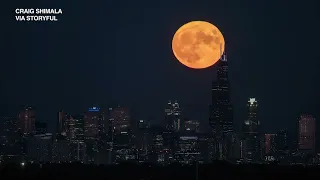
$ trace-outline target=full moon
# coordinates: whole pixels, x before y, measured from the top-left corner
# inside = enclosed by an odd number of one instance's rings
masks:
[[[201,69],[209,67],[215,64],[221,57],[224,51],[225,45],[224,37],[218,28],[212,24],[204,21],[192,21],[182,26],[178,29],[174,35],[172,42],[172,49],[175,56],[182,64],[190,68]]]

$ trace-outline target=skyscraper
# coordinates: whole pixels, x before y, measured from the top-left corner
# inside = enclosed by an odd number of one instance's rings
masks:
[[[169,101],[166,108],[165,109],[165,116],[166,130],[171,131],[178,132],[180,130],[181,122],[181,111],[179,103],[176,101]]]
[[[226,150],[227,152],[226,145],[227,143],[225,142],[227,134],[233,132],[233,112],[232,105],[230,99],[228,71],[228,63],[227,58],[225,54],[223,54],[220,60],[216,63],[217,69],[217,80],[213,82],[212,87],[212,104],[210,107],[210,113],[209,122],[212,129],[214,138],[216,143],[215,148],[216,146],[215,158],[222,159],[226,159]]]
[[[81,114],[76,114],[74,115],[68,115],[67,118],[67,124],[68,128],[67,137],[72,141],[79,141],[77,140],[83,141],[84,139],[84,116]]]
[[[109,122],[111,126],[114,133],[117,134],[125,133],[129,131],[130,127],[130,117],[129,110],[128,108],[118,107],[116,108],[110,108],[109,111]]]
[[[150,121],[146,120],[142,120],[142,119],[138,121],[138,127],[136,133],[137,147],[138,149],[142,149],[146,150],[148,147],[148,141],[147,141],[150,128]]]
[[[19,128],[21,133],[25,135],[32,133],[35,133],[35,112],[33,108],[31,107],[26,107],[18,114]]]
[[[249,100],[247,104],[248,111],[248,115],[247,120],[245,120],[243,127],[244,138],[246,142],[246,153],[245,160],[250,161],[258,161],[262,159],[261,154],[262,152],[260,148],[261,146],[261,141],[259,133],[259,127],[260,123],[257,116],[258,104],[258,103],[255,98],[249,98]]]
[[[131,125],[130,112],[128,108],[121,107],[117,107],[115,108],[109,108],[109,123],[111,127],[111,131],[110,134],[112,143],[112,147],[115,153],[115,163],[120,162],[126,160],[131,160],[135,158],[135,157],[132,150],[132,129]]]
[[[65,134],[67,131],[67,116],[65,112],[61,111],[58,114],[58,118],[57,133],[59,134],[63,134],[61,133]]]
[[[84,140],[84,116],[81,114],[78,114],[74,115],[68,116],[68,133],[67,133],[69,140],[70,138],[71,154],[71,160],[74,161],[79,161],[84,162],[85,160],[86,148]]]
[[[183,164],[190,164],[195,162],[201,159],[200,152],[198,137],[195,135],[189,135],[185,136],[181,136],[179,137],[177,150],[175,154],[175,159],[179,162]]]
[[[276,134],[265,134],[265,154],[269,155],[270,154],[275,153],[276,144],[275,140],[276,142]]]
[[[70,150],[71,150],[70,146],[70,142],[66,137],[66,136],[59,134],[57,134],[57,135],[53,142],[52,149],[52,161],[57,163],[60,162],[70,162],[71,155]]]
[[[244,125],[244,133],[247,134],[258,133],[259,129],[260,122],[259,121],[257,117],[258,103],[256,99],[254,98],[249,98],[249,100],[247,104],[248,112],[247,120],[245,120]]]
[[[93,107],[88,109],[88,112],[85,113],[84,118],[84,134],[86,139],[96,139],[101,135],[104,133],[104,114],[99,110],[101,109],[97,107]]]
[[[89,163],[99,163],[98,159],[102,159],[97,157],[101,155],[103,155],[100,157],[104,157],[103,154],[104,149],[105,145],[103,139],[104,141],[104,114],[100,109],[99,107],[92,107],[88,109],[88,110],[84,115],[84,134],[86,146],[86,162]],[[101,154],[100,152],[101,149]],[[103,162],[105,161],[100,161]]]
[[[0,118],[0,123],[2,124],[0,132],[0,159],[3,161],[9,160],[11,161],[20,162],[22,153],[23,151],[22,144],[20,136],[20,133],[18,129],[16,120],[14,118],[10,117],[2,117],[4,118]]]
[[[276,152],[277,157],[276,157],[278,161],[287,162],[287,161],[289,157],[289,148],[288,137],[288,133],[287,129],[282,129],[277,133],[275,138],[276,142],[276,146],[277,154]]]
[[[48,133],[44,134],[39,134],[29,137],[27,143],[27,155],[29,159],[30,160],[38,163],[41,162],[50,162],[51,160],[52,154],[51,156],[52,144],[52,135],[51,133]]]
[[[148,149],[149,151],[148,145],[150,144],[148,140],[149,130],[150,126],[150,122],[146,120],[139,120],[138,123],[138,129],[136,134],[136,138],[137,142],[136,143],[136,147],[138,150],[139,161],[142,162],[148,159]]]
[[[316,129],[315,124],[315,119],[313,116],[309,115],[301,115],[299,121],[299,149],[302,150],[308,150],[314,152],[315,150],[315,133]]]
[[[150,126],[150,122],[146,120],[139,120],[138,123],[138,130],[144,130],[149,128]]]

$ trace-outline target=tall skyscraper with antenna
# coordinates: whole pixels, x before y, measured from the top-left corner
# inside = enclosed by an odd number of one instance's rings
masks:
[[[244,139],[246,143],[244,160],[248,162],[257,162],[261,161],[262,158],[261,153],[262,155],[261,149],[260,122],[257,115],[258,109],[258,101],[254,98],[249,98],[249,99],[247,103],[248,112],[248,116],[243,125],[243,131]]]
[[[229,83],[228,72],[228,63],[226,54],[222,52],[222,48],[220,45],[220,53],[222,54],[220,60],[216,63],[217,69],[217,79],[212,84],[212,103],[210,107],[210,112],[209,123],[212,129],[213,134],[215,141],[215,154],[213,158],[221,160],[226,159],[228,149],[227,148],[227,140],[226,136],[230,133],[233,133],[233,112],[232,105],[230,99]]]

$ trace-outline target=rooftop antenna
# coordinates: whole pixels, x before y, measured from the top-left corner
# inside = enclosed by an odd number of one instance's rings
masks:
[[[222,43],[220,43],[220,57],[222,61],[227,61],[226,54],[227,53],[223,53],[222,50]]]

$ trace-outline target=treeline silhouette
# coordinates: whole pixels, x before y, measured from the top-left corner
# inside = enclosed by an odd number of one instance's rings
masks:
[[[100,166],[77,163],[63,164],[44,164],[41,166],[38,164],[27,164],[21,167],[21,164],[0,164],[0,180],[9,179],[59,179],[57,180],[66,179],[70,180],[75,178],[92,180],[105,179],[111,180],[110,179],[151,180],[181,180],[196,180],[219,179],[244,179],[248,180],[252,179],[256,180],[261,179],[276,179],[291,178],[304,180],[307,179],[316,179],[320,177],[320,168],[315,166],[314,167],[294,166],[266,165],[253,164],[239,165],[231,164],[224,162],[216,162],[212,164],[188,165],[173,164],[166,166],[162,166],[151,164],[145,164],[123,163],[117,165],[107,166],[100,165]]]

